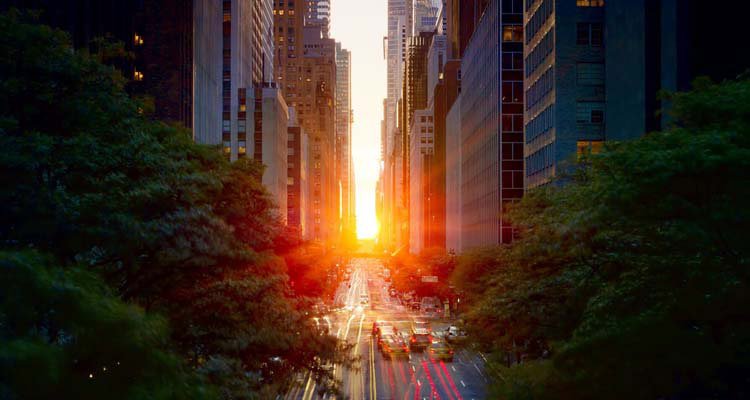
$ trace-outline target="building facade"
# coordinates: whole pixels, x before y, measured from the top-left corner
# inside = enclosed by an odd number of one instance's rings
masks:
[[[320,27],[323,37],[328,39],[330,35],[331,0],[303,0],[307,5],[307,10],[305,20],[305,26]]]
[[[433,169],[435,154],[434,122],[432,110],[415,110],[411,129],[409,166],[410,164],[410,174],[409,197],[410,201],[409,228],[409,251],[413,254],[419,254],[426,248],[433,247],[434,243],[432,243],[434,226],[436,222],[434,206],[437,200],[433,185]]]
[[[301,238],[306,240],[310,239],[309,227],[311,226],[309,185],[308,180],[309,156],[308,157],[309,142],[307,133],[293,119],[288,128],[288,172],[287,176],[288,198],[287,204],[288,226],[298,231]]]
[[[288,186],[288,158],[287,135],[279,134],[288,132],[289,111],[280,90],[271,84],[266,84],[265,87],[256,87],[253,91],[254,95],[252,101],[254,111],[253,115],[254,121],[250,128],[253,136],[252,151],[253,158],[265,166],[262,182],[276,202],[283,221],[287,222]]]
[[[522,1],[505,2],[491,1],[478,23],[464,54],[461,70],[463,88],[471,88],[461,92],[461,219],[462,249],[511,242],[513,235],[513,230],[504,218],[504,208],[510,203],[520,198],[523,193],[523,84]]]
[[[351,85],[351,52],[341,47],[341,43],[336,43],[336,149],[336,158],[337,180],[339,189],[340,207],[341,232],[353,240],[355,231],[355,188],[353,176],[352,161],[352,124]]]

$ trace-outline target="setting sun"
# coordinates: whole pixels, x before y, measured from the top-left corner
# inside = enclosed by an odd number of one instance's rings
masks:
[[[331,29],[332,35],[342,42],[343,47],[352,49],[352,100],[353,116],[352,139],[352,162],[356,184],[356,210],[357,236],[361,239],[370,239],[377,235],[379,228],[375,210],[375,190],[380,171],[380,129],[383,112],[382,106],[386,93],[386,65],[383,55],[383,36],[388,35],[385,22],[387,17],[387,2],[340,1],[332,8]]]

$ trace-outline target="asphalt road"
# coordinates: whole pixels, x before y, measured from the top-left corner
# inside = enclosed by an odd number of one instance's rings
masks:
[[[430,319],[415,312],[407,310],[388,295],[385,282],[376,273],[383,269],[378,259],[355,259],[349,284],[345,281],[337,291],[335,302],[342,306],[341,310],[326,317],[320,322],[327,325],[330,332],[354,345],[352,354],[360,356],[359,363],[350,369],[334,365],[334,374],[342,383],[342,388],[346,399],[369,399],[413,400],[424,399],[466,400],[485,398],[486,380],[482,356],[462,350],[457,351],[452,362],[430,360],[426,353],[412,352],[406,357],[390,359],[383,358],[371,334],[373,322],[377,320],[391,321],[401,332],[408,332],[413,319]],[[309,378],[300,378],[299,385],[287,395],[287,399],[301,399],[306,400],[327,398],[318,394],[313,380]],[[432,320],[433,331],[444,329],[448,324],[444,321]],[[362,304],[362,295],[369,297],[369,304]]]

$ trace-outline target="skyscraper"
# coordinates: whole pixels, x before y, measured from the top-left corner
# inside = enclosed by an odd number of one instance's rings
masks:
[[[507,1],[492,0],[488,5],[479,21],[463,55],[461,70],[462,79],[461,106],[461,229],[463,249],[509,242],[513,236],[513,231],[504,217],[505,207],[523,195],[523,74],[523,38],[522,23],[523,9],[521,0]]]
[[[342,228],[342,233],[354,234],[354,185],[351,156],[352,136],[351,76],[351,52],[341,47],[341,43],[336,43],[336,159],[340,196],[340,208]]]
[[[404,214],[405,194],[403,147],[400,130],[403,128],[398,124],[399,106],[402,97],[404,67],[407,45],[407,39],[411,36],[413,28],[413,0],[388,0],[387,36],[384,42],[387,68],[387,95],[384,106],[384,126],[382,183],[383,203],[380,236],[382,245],[386,248],[394,249],[401,246],[401,224],[396,217]]]
[[[321,28],[321,31],[324,38],[330,38],[330,24],[331,0],[304,0],[307,4],[307,10],[305,18],[305,25],[311,27],[316,26]]]
[[[577,157],[599,151],[606,141],[636,138],[650,131],[662,129],[669,113],[659,112],[669,106],[658,101],[659,90],[685,90],[696,75],[706,74],[716,79],[733,78],[744,69],[748,61],[747,52],[722,51],[720,46],[728,46],[726,41],[707,39],[707,37],[740,37],[741,17],[724,13],[719,17],[719,11],[704,2],[692,0],[651,2],[643,0],[587,0],[569,1],[538,0],[527,1],[524,18],[526,47],[525,85],[526,95],[525,118],[525,165],[526,187],[530,189],[547,184],[570,168]],[[714,54],[725,54],[720,63],[714,61]]]

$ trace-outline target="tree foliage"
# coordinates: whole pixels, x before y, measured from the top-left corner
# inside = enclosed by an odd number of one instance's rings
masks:
[[[750,289],[750,243],[747,239],[750,217],[750,81],[744,80],[716,84],[700,79],[692,92],[671,95],[674,125],[663,132],[651,133],[638,140],[609,144],[603,153],[587,157],[561,184],[530,191],[510,215],[520,231],[520,239],[511,246],[477,251],[462,258],[454,275],[455,282],[470,296],[469,324],[479,345],[493,351],[497,375],[495,397],[513,399],[549,399],[712,398],[738,399],[750,396]]]
[[[28,22],[15,11],[0,17],[0,179],[1,183],[0,246],[10,251],[33,249],[51,259],[45,271],[35,278],[47,282],[64,277],[90,296],[106,296],[119,313],[133,314],[140,306],[146,311],[128,332],[149,331],[156,336],[142,340],[160,340],[170,325],[169,337],[180,362],[165,360],[160,367],[144,367],[144,388],[163,377],[166,384],[183,372],[192,380],[210,382],[224,398],[259,398],[282,386],[297,370],[318,370],[321,364],[335,356],[336,342],[317,330],[288,294],[286,268],[273,251],[283,231],[276,208],[261,182],[263,166],[249,158],[230,164],[216,148],[194,144],[188,130],[153,120],[148,114],[148,105],[127,95],[124,77],[113,67],[100,63],[102,57],[72,51],[67,34]],[[119,335],[110,337],[110,321],[93,318],[86,321],[89,334],[80,337],[80,345],[113,346],[125,351],[130,344]],[[16,369],[19,383],[35,374],[69,374],[75,366],[60,359],[46,362],[41,370]],[[88,280],[89,272],[101,277],[111,289],[110,295],[78,279]],[[28,326],[42,324],[43,314],[31,314]],[[14,290],[15,301],[23,302],[30,294]],[[284,368],[275,370],[268,359],[283,360]],[[137,373],[129,382],[135,391],[140,384]],[[155,315],[165,315],[156,330]],[[12,393],[21,387],[13,385],[4,388]],[[146,394],[128,398],[153,398]],[[117,297],[131,304],[117,303]]]

